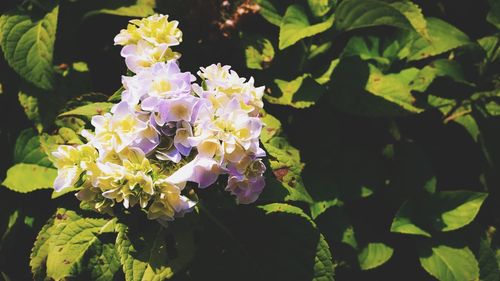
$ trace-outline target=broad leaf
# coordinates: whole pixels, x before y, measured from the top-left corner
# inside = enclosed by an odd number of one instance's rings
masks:
[[[496,258],[495,253],[490,246],[487,240],[481,239],[479,245],[479,249],[477,254],[480,271],[480,281],[495,281],[500,280],[500,267]]]
[[[480,133],[478,125],[475,119],[471,114],[472,110],[470,104],[462,104],[462,106],[458,105],[456,100],[448,99],[430,95],[428,97],[428,104],[433,107],[441,111],[444,117],[443,123],[456,123],[463,127],[470,135],[474,140],[474,141],[478,141]]]
[[[119,256],[114,243],[107,243],[99,240],[93,243],[85,255],[88,256],[88,261],[85,261],[86,265],[85,272],[86,270],[86,276],[89,280],[102,281],[115,280],[114,278],[121,269],[120,260]]]
[[[462,68],[459,63],[453,60],[445,59],[438,59],[421,69],[417,76],[416,76],[412,82],[416,91],[423,92],[427,90],[441,94],[446,91],[449,91],[451,87],[457,88],[456,91],[459,92],[460,88],[471,88],[475,86],[474,84],[466,80],[466,77]]]
[[[266,214],[279,213],[286,213],[296,215],[301,217],[305,219],[311,223],[315,228],[316,226],[313,220],[301,209],[295,206],[289,205],[290,204],[278,203],[273,203],[267,205],[259,206],[260,209],[264,210]]]
[[[321,17],[328,13],[333,7],[336,4],[337,0],[308,0],[308,3],[312,13],[317,17]]]
[[[74,212],[63,209],[58,209],[55,215],[50,219],[46,223],[39,232],[34,244],[30,258],[30,265],[33,276],[35,280],[45,280],[46,274],[46,262],[48,254],[51,248],[50,245],[51,240],[60,232],[60,229],[64,228],[67,224],[81,217]]]
[[[81,273],[82,263],[85,254],[94,244],[99,243],[98,234],[115,230],[109,225],[115,222],[104,219],[97,219],[83,218],[69,223],[62,228],[57,228],[57,235],[51,238],[46,264],[47,266],[47,276],[57,280],[59,280],[75,276]]]
[[[57,170],[53,168],[52,164],[48,158],[46,153],[40,143],[40,138],[33,129],[27,129],[22,131],[17,140],[14,150],[14,158],[13,158],[15,165],[7,170],[7,176],[2,184],[12,190],[23,193],[30,192],[38,189],[51,188],[57,175]]]
[[[33,129],[27,129],[22,131],[17,140],[14,150],[14,163],[19,163],[34,164],[45,167],[53,167],[47,156],[40,143],[40,138]]]
[[[391,227],[391,231],[408,234],[430,236],[429,230],[446,232],[458,229],[467,225],[473,221],[479,211],[482,204],[488,195],[485,193],[466,191],[445,191],[427,195],[421,198],[410,200],[404,203],[396,215]],[[420,208],[423,204],[427,208]]]
[[[281,131],[281,122],[275,117],[270,114],[264,112],[260,115],[262,115],[261,119],[264,125],[264,127],[262,131],[260,136],[260,140],[264,143],[266,143],[276,135],[279,135]]]
[[[312,219],[299,208],[291,205],[279,203],[275,203],[258,207],[265,211],[268,216],[273,216],[277,219],[285,214],[301,218],[309,223],[313,229],[312,234],[313,232],[317,238],[313,241],[316,241],[317,245],[315,249],[314,262],[314,267],[312,280],[316,281],[329,280],[333,280],[334,273],[331,253],[328,244],[325,240],[324,236],[316,230],[316,225]],[[303,246],[309,242],[309,238],[313,238],[307,235],[311,234],[310,231],[304,231],[303,241],[298,242],[296,246]],[[301,230],[299,229],[305,226],[297,224],[295,233],[290,235],[296,236]],[[307,252],[310,253],[312,249],[303,249],[303,253]],[[297,275],[295,277],[300,279]],[[282,241],[283,243],[288,241]]]
[[[32,252],[30,265],[33,273],[36,280],[43,280],[47,278],[51,278],[55,280],[64,280],[70,278],[74,278],[84,276],[81,274],[88,274],[85,270],[92,270],[96,268],[92,267],[89,268],[85,254],[92,248],[95,253],[95,248],[96,244],[101,243],[98,236],[104,233],[114,232],[115,228],[115,224],[114,220],[83,218],[72,211],[62,209],[58,209],[56,213],[41,230],[34,245]],[[101,270],[106,265],[100,264]],[[100,262],[106,262],[102,258]]]
[[[325,93],[325,89],[313,79],[311,77],[309,74],[304,74],[291,81],[286,81],[278,79],[274,81],[278,87],[279,91],[281,92],[281,96],[278,97],[267,95],[264,96],[267,101],[274,104],[285,105],[291,106],[295,108],[306,108],[311,106]]]
[[[305,187],[301,175],[302,170],[304,166],[300,159],[300,154],[298,150],[290,145],[285,138],[276,136],[272,138],[266,143],[264,143],[264,147],[268,154],[271,169],[276,179],[285,187],[289,194],[285,198],[285,200],[300,201],[312,203],[312,199]]]
[[[391,58],[388,54],[380,52],[383,48],[381,40],[377,37],[356,37],[351,38],[344,49],[342,55],[346,57],[353,56],[359,56],[362,60],[367,61],[372,61],[382,66],[389,66],[391,63]]]
[[[310,206],[311,216],[314,220],[315,219],[323,213],[330,208],[339,204],[339,200],[335,199],[332,200],[316,202]]]
[[[48,188],[52,188],[55,179],[57,175],[57,170],[53,168],[49,168],[41,166],[34,164],[17,164],[10,168],[7,172],[7,177],[1,184],[16,192],[25,193],[40,189]]]
[[[427,28],[427,23],[422,13],[422,10],[417,5],[410,1],[397,1],[392,3],[391,2],[391,6],[395,8],[399,11],[405,16],[417,33],[419,33],[424,39],[429,39],[429,36]]]
[[[331,93],[327,96],[334,107],[345,112],[366,116],[399,116],[422,112],[423,110],[415,105],[417,101],[412,94],[413,87],[412,82],[420,70],[414,68],[405,69],[398,73],[385,74],[375,67],[363,61],[358,57],[347,57],[340,60],[339,64],[333,69],[330,85]]]
[[[305,188],[301,175],[304,165],[301,161],[299,151],[288,143],[281,135],[281,121],[266,112],[262,113],[265,126],[262,131],[260,139],[264,147],[268,154],[270,167],[272,171],[266,171],[267,181],[267,186],[261,197],[265,198],[267,193],[278,193],[277,197],[281,200],[301,201],[310,203],[314,202]],[[284,187],[288,194],[281,194]]]
[[[394,74],[384,74],[374,67],[370,67],[370,76],[366,86],[366,90],[391,102],[398,105],[403,109],[409,112],[418,113],[423,110],[413,105],[415,102],[415,98],[411,95],[412,88],[411,83],[418,72],[418,70],[413,68],[406,69]]]
[[[125,276],[127,281],[157,281],[169,279],[176,273],[184,269],[189,262],[194,258],[194,245],[192,229],[184,224],[175,222],[175,224],[170,224],[167,229],[156,223],[150,223],[148,227],[141,227],[141,229],[129,228],[124,225],[120,225],[116,242],[118,251]]]
[[[464,281],[479,280],[479,267],[475,257],[468,247],[459,247],[440,244],[429,245],[428,243],[423,243],[418,245],[419,259],[422,266],[429,274],[441,281]]]
[[[470,43],[468,36],[458,29],[450,24],[438,18],[427,18],[427,26],[429,37],[429,39],[424,38],[415,33],[407,32],[403,33],[401,41],[406,42],[406,46],[400,53],[400,58],[405,58],[409,61],[414,61],[423,59],[441,54],[467,44]]]
[[[26,12],[19,10],[12,11],[5,14],[0,17],[0,44],[6,59],[10,66],[20,75],[25,79],[40,88],[49,90],[53,88],[55,78],[52,63],[58,12],[58,7],[55,7],[41,19],[35,19],[29,16]]]
[[[441,231],[451,231],[466,226],[474,220],[488,194],[469,191],[451,191],[445,192],[436,193],[432,198],[434,205],[437,206],[439,212],[439,216],[434,223],[434,228]]]
[[[271,42],[266,38],[265,38],[260,35],[250,35],[244,34],[242,41],[246,59],[246,66],[251,69],[257,69],[261,70],[269,67],[274,57],[274,48]]]
[[[39,108],[39,103],[38,98],[27,94],[21,91],[20,91],[18,95],[19,102],[23,108],[28,119],[34,123],[38,131],[41,132],[43,129],[42,120],[42,116],[40,115]]]
[[[279,41],[279,49],[282,50],[288,47],[293,45],[303,38],[310,37],[323,32],[327,30],[332,27],[334,20],[334,15],[330,16],[326,21],[319,23],[311,25],[307,17],[307,15],[303,7],[298,4],[294,4],[287,9],[285,14],[282,19],[280,26]]]
[[[369,270],[380,266],[387,262],[391,258],[393,254],[393,249],[390,247],[382,243],[370,243],[362,249],[358,255],[358,259],[361,270]]]
[[[256,3],[259,4],[260,8],[259,12],[262,17],[272,24],[279,27],[281,22],[282,18],[273,4],[271,0],[255,0]]]
[[[119,16],[131,17],[135,17],[140,18],[149,16],[155,13],[154,10],[154,1],[142,1],[139,0],[137,4],[126,6],[116,1],[110,1],[102,2],[105,4],[101,8],[96,10],[90,11],[84,14],[83,19],[84,20],[97,15],[103,14]],[[141,4],[140,2],[145,2]],[[113,5],[116,3],[117,5]]]
[[[423,36],[427,37],[426,23],[420,10],[416,5],[409,1],[388,3],[383,1],[371,0],[346,0],[341,3],[336,10],[337,22],[336,27],[341,30],[351,30],[359,28],[384,25],[391,26],[408,30],[414,30]]]
[[[108,112],[114,104],[113,103],[103,102],[97,102],[81,106],[67,112],[65,112],[59,115],[59,117],[75,115],[80,116],[84,116],[91,117],[95,115],[103,115],[103,114]]]

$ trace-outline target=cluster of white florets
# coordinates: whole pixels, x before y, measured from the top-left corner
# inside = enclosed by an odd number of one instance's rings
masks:
[[[78,146],[61,145],[52,155],[59,174],[53,186],[58,191],[71,187],[79,187],[76,197],[100,212],[110,212],[117,202],[123,202],[125,209],[138,204],[142,208],[147,209],[149,218],[167,221],[191,211],[196,203],[195,197],[184,193],[187,183],[192,182],[203,188],[213,185],[222,174],[228,175],[228,181],[225,189],[235,195],[237,203],[246,204],[254,202],[263,190],[265,166],[261,160],[266,154],[259,146],[259,138],[263,124],[258,112],[263,108],[262,98],[265,87],[255,87],[253,79],[242,78],[228,66],[218,64],[200,68],[197,74],[202,82],[197,85],[195,76],[188,72],[181,72],[178,64],[179,54],[171,49],[182,41],[182,33],[178,28],[178,21],[168,21],[168,16],[155,15],[141,20],[134,20],[115,37],[115,44],[123,46],[121,54],[133,76],[124,76],[122,80],[124,88],[121,101],[112,108],[110,113],[92,117],[93,132],[84,130],[82,134],[89,142]]]

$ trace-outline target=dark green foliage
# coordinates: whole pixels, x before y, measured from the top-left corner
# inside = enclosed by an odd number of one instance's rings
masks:
[[[0,280],[252,280],[386,280],[495,281],[500,279],[500,34],[500,2],[493,0],[466,1],[348,0],[265,0],[243,1],[201,0],[135,0],[117,1],[51,0],[23,1],[12,0],[0,2],[0,144],[2,159],[0,166],[0,204]],[[49,160],[55,145],[79,143],[78,131],[88,126],[91,115],[107,111],[121,97],[120,76],[127,72],[113,38],[130,18],[145,17],[157,11],[179,21],[184,35],[182,69],[197,72],[196,67],[217,62],[229,64],[243,76],[255,76],[256,85],[266,85],[263,142],[267,155],[266,189],[256,204],[238,207],[220,185],[199,192],[200,203],[196,212],[163,227],[135,209],[128,212],[118,208],[115,218],[81,210],[73,195],[37,189],[49,188],[57,172]]]

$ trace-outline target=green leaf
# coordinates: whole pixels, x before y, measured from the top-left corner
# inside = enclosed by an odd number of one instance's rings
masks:
[[[336,3],[338,1],[334,0],[308,0],[308,3],[310,8],[313,15],[317,17],[321,17],[328,13],[333,7]]]
[[[334,20],[334,15],[330,16],[326,21],[317,24],[311,25],[308,19],[305,11],[303,7],[299,4],[295,4],[288,7],[282,20],[280,25],[279,40],[279,49],[282,50],[288,47],[293,45],[303,38],[310,37],[323,32],[327,30],[332,27]]]
[[[85,20],[94,16],[102,14],[129,17],[134,17],[141,18],[149,16],[154,14],[154,0],[152,3],[153,5],[149,4],[138,4],[127,6],[122,6],[114,7],[113,3],[120,3],[115,1],[106,1],[104,7],[100,9],[91,11],[85,13],[82,19]]]
[[[139,229],[135,229],[129,228],[124,225],[120,225],[116,242],[126,281],[156,281],[169,279],[178,272],[184,269],[189,262],[194,258],[194,245],[192,229],[181,222],[169,224],[168,229],[156,223],[151,223],[146,227]],[[175,251],[176,255],[168,254]],[[169,235],[175,240],[169,239]]]
[[[8,169],[6,178],[1,184],[16,192],[25,193],[40,189],[48,188],[52,188],[55,179],[57,175],[57,169],[49,168],[33,164],[17,164],[12,167]]]
[[[457,61],[446,59],[438,59],[421,69],[419,73],[412,82],[414,90],[421,92],[428,90],[431,92],[441,92],[448,90],[452,87],[466,88],[466,87],[470,88],[476,86],[472,83],[467,81],[463,69]]]
[[[264,96],[267,101],[274,104],[286,105],[301,109],[309,107],[315,104],[315,102],[325,93],[325,89],[313,79],[311,78],[310,74],[304,74],[291,81],[286,81],[278,79],[274,80],[281,94],[279,97],[268,95]]]
[[[38,131],[41,132],[43,129],[42,120],[40,115],[39,110],[38,98],[35,97],[27,94],[22,91],[20,91],[18,95],[18,98],[20,103],[23,108],[28,119],[34,123]]]
[[[324,237],[321,233],[317,233],[316,246],[316,250],[314,258],[314,271],[312,280],[316,281],[329,280],[333,281],[334,271],[330,249]],[[298,217],[308,222],[316,232],[317,232],[317,227],[313,220],[299,208],[291,205],[280,203],[274,203],[258,207],[266,212],[266,215],[273,215],[277,217],[280,215],[286,214]],[[308,243],[294,241],[297,245],[308,244]],[[302,236],[303,240],[308,240],[306,235]],[[310,249],[303,249],[303,252],[310,252]],[[299,229],[299,223],[294,225]]]
[[[426,195],[421,198],[409,200],[402,205],[395,218],[391,227],[391,231],[408,234],[430,236],[429,230],[432,229],[436,231],[446,232],[458,229],[467,225],[473,221],[479,211],[482,204],[488,195],[485,193],[466,191],[446,191]],[[421,208],[424,204],[427,208]]]
[[[255,0],[256,3],[260,6],[260,10],[259,11],[260,15],[270,23],[274,25],[279,27],[282,20],[282,18],[273,4],[270,0]]]
[[[46,262],[48,254],[51,248],[50,244],[51,240],[55,238],[62,228],[73,220],[81,218],[75,212],[62,209],[58,209],[53,217],[47,221],[38,234],[33,247],[32,252],[30,256],[30,263],[31,271],[33,274],[34,280],[45,280],[46,274]]]
[[[500,35],[495,35],[491,36],[488,36],[478,39],[478,43],[485,52],[486,54],[486,61],[489,63],[495,62],[499,57],[500,59]]]
[[[332,199],[334,200],[315,202],[310,207],[311,215],[313,219],[315,219],[331,207],[336,206],[338,205],[340,201],[336,199]]]
[[[273,204],[262,205],[264,206],[259,206],[260,209],[264,210],[267,215],[274,213],[284,213],[296,215],[301,217],[305,219],[311,223],[315,228],[317,226],[316,225],[312,219],[301,209],[295,206],[283,203],[271,203]]]
[[[492,0],[488,0],[490,6],[490,10],[488,14],[487,15],[487,21],[494,25],[495,26],[499,29],[500,29],[500,4],[498,1]]]
[[[358,255],[358,259],[361,270],[369,270],[380,266],[387,262],[391,258],[393,254],[393,249],[390,247],[382,243],[370,243],[362,249]]]
[[[448,192],[444,192],[436,193],[433,199],[438,208],[440,215],[440,219],[435,220],[434,228],[443,232],[455,230],[464,227],[473,221],[480,209],[484,201],[488,195],[487,193],[483,193],[467,191],[450,191]]]
[[[402,42],[407,42],[405,48],[400,53],[400,58],[405,58],[409,61],[415,61],[438,55],[470,43],[468,36],[458,29],[450,24],[438,18],[427,18],[427,30],[428,28],[429,39],[423,38],[416,33],[406,32],[402,37]]]
[[[266,143],[276,135],[279,135],[281,131],[281,122],[276,118],[270,114],[263,112],[261,115],[261,119],[264,125],[264,127],[262,131],[260,136],[260,140],[264,143]]]
[[[307,59],[310,60],[326,52],[331,49],[332,45],[332,42],[330,41],[324,43],[319,45],[313,44],[310,46],[308,54]]]
[[[481,239],[479,245],[478,260],[480,271],[480,281],[496,281],[500,280],[500,268],[496,258],[495,253],[492,249],[486,239]]]
[[[121,98],[122,92],[126,89],[122,86],[112,94],[108,99],[109,102],[117,102],[121,101]]]
[[[375,67],[363,61],[358,57],[347,57],[342,59],[333,71],[329,87],[332,90],[328,97],[332,105],[338,109],[345,112],[366,116],[402,116],[414,113],[419,113],[424,110],[414,105],[416,101],[412,94],[413,86],[411,85],[413,80],[420,71],[415,68],[405,69],[398,73],[385,74]]]
[[[87,267],[86,253],[92,248],[95,254],[95,247],[97,243],[101,243],[98,236],[104,233],[115,232],[115,220],[87,218],[83,218],[74,212],[63,209],[58,209],[55,215],[41,230],[34,245],[32,252],[30,265],[33,273],[36,280],[43,280],[47,278],[51,278],[55,280],[64,280],[81,276],[87,269],[91,270],[96,269]],[[106,265],[101,264],[101,269]]]
[[[58,228],[57,236],[50,241],[49,249],[46,263],[47,265],[47,276],[56,280],[60,280],[79,275],[82,266],[82,262],[85,254],[95,243],[98,243],[98,235],[107,231],[109,224],[114,222],[104,219],[97,219],[83,218],[69,223],[63,228]]]
[[[306,189],[303,182],[301,175],[304,165],[300,159],[300,154],[298,150],[289,144],[287,140],[283,137],[275,136],[265,143],[263,143],[265,150],[267,151],[270,163],[270,167],[276,178],[289,193],[285,198],[285,200],[300,201],[311,203],[314,202]]]
[[[52,63],[58,12],[58,5],[40,19],[35,19],[31,17],[26,13],[20,10],[16,10],[3,14],[0,18],[0,44],[6,60],[15,71],[25,79],[41,89],[52,90],[55,78]]]
[[[374,67],[370,67],[370,76],[366,86],[366,90],[373,94],[381,97],[392,103],[396,104],[406,111],[416,113],[422,112],[423,110],[413,105],[415,99],[411,93],[412,88],[410,84],[419,71],[414,68],[405,69],[398,73],[392,74],[384,74]]]
[[[314,274],[313,281],[334,281],[334,266],[332,262],[332,257],[329,246],[324,236],[320,234],[318,245],[316,249],[316,252],[314,268]]]
[[[17,140],[14,150],[14,156],[13,158],[15,165],[8,169],[6,178],[2,184],[13,191],[25,193],[40,189],[51,188],[57,174],[57,170],[53,168],[52,164],[48,158],[40,143],[40,138],[33,129],[27,129],[22,131]]]
[[[390,231],[392,232],[399,233],[416,235],[420,235],[428,237],[431,237],[431,234],[418,226],[416,224],[414,221],[417,216],[413,214],[416,207],[414,201],[405,201],[401,207],[398,211],[392,223]]]
[[[391,3],[391,6],[395,8],[399,11],[405,16],[417,33],[419,33],[424,39],[429,39],[429,36],[427,28],[427,23],[425,19],[419,6],[410,1],[400,1]]]
[[[5,229],[4,227],[4,223],[2,223],[0,230],[1,235],[0,238],[0,254],[5,245],[8,240],[10,234],[13,233],[14,229],[16,228],[16,224],[21,220],[21,217],[18,210],[14,210],[8,217],[8,221],[5,222]]]
[[[360,28],[383,25],[388,26],[392,26],[408,30],[415,30],[424,37],[427,37],[426,23],[421,12],[419,7],[409,1],[401,1],[390,3],[373,0],[345,0],[336,9],[337,22],[336,27],[340,30],[346,31]]]
[[[331,76],[335,68],[338,64],[340,60],[338,59],[334,59],[336,60],[332,60],[327,70],[320,76],[316,78],[315,77],[315,81],[321,85],[325,85],[326,84],[331,80]]]
[[[468,247],[463,247],[451,246],[443,244],[438,244],[430,245],[427,243],[423,243],[417,247],[419,254],[419,259],[422,266],[427,272],[436,278],[441,281],[464,281],[479,280],[479,267],[475,257]]]
[[[391,58],[385,54],[381,53],[381,49],[383,49],[381,40],[377,37],[361,37],[355,36],[350,39],[347,44],[343,51],[342,56],[348,57],[349,56],[359,56],[362,60],[367,61],[372,61],[384,66],[389,66],[391,63]]]
[[[252,35],[243,34],[242,37],[243,38],[242,42],[245,53],[246,60],[246,64],[249,69],[257,69],[261,70],[269,67],[274,57],[275,53],[274,48],[272,44],[268,39],[256,34]]]
[[[428,104],[442,112],[445,117],[443,121],[444,124],[455,123],[461,126],[469,133],[473,140],[477,142],[479,140],[480,132],[478,125],[475,119],[471,114],[472,110],[470,104],[457,105],[457,101],[450,99],[443,98],[431,95],[428,95]]]
[[[116,274],[121,270],[120,259],[117,251],[115,247],[114,243],[106,243],[99,240],[90,246],[88,250],[85,255],[89,257],[85,270],[88,272],[88,280],[99,281],[103,281],[114,280]]]
[[[74,115],[81,116],[86,116],[91,117],[95,115],[103,115],[103,114],[108,112],[114,104],[113,103],[103,102],[97,102],[81,106],[67,112],[65,112],[59,115],[59,117]]]
[[[13,156],[14,163],[18,163],[35,164],[40,166],[49,167],[53,167],[47,156],[45,152],[42,148],[40,142],[40,138],[33,129],[26,129],[20,133],[15,145],[14,150],[14,158]]]

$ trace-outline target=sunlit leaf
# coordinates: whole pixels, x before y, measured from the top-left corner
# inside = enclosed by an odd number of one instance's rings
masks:
[[[319,23],[315,24],[311,24],[303,7],[298,4],[294,4],[287,9],[285,14],[282,19],[280,26],[279,43],[279,49],[282,50],[288,47],[293,45],[303,38],[310,37],[317,34],[321,33],[327,30],[332,27],[334,20],[334,15],[330,16],[326,21]]]
[[[291,106],[295,108],[304,108],[312,106],[321,96],[326,90],[320,85],[308,74],[304,74],[291,81],[287,81],[276,79],[275,82],[281,92],[281,96],[277,97],[269,95],[265,95],[265,99],[271,103],[275,104]]]
[[[436,278],[441,281],[462,281],[479,280],[479,268],[478,263],[471,250],[467,247],[453,246],[442,244],[436,244],[422,243],[418,245],[419,259],[422,266],[427,272]]]
[[[365,247],[364,247],[358,255],[358,259],[361,270],[367,270],[375,268],[380,266],[387,262],[392,256],[393,252],[392,248],[382,243],[370,243]]]
[[[22,10],[16,10],[3,14],[0,18],[0,44],[6,59],[11,67],[25,79],[40,88],[49,90],[53,88],[54,84],[55,76],[52,63],[56,29],[57,25],[58,7],[56,6],[41,18],[35,19]]]
[[[91,117],[95,115],[103,115],[103,114],[108,112],[114,104],[113,103],[103,102],[95,102],[97,103],[92,103],[85,105],[79,107],[64,113],[60,114],[59,117],[74,115],[81,116],[86,116]]]

